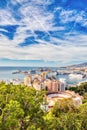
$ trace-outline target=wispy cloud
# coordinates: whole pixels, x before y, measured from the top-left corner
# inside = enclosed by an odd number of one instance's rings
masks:
[[[82,61],[82,60],[86,61],[87,53],[87,48],[85,46],[87,42],[87,38],[83,36],[84,41],[84,45],[83,46],[81,42],[78,46],[78,48],[76,44],[72,44],[72,40],[75,40],[71,38],[69,42],[67,43],[69,44],[65,44],[66,41],[61,41],[61,44],[60,45],[56,45],[49,43],[48,43],[44,41],[40,41],[40,43],[35,45],[34,44],[29,46],[21,47],[20,46],[18,47],[14,44],[10,43],[12,42],[9,43],[8,39],[7,39],[3,37],[3,41],[0,41],[2,43],[0,47],[0,58],[5,58],[21,60],[41,60],[50,61],[65,62],[69,63],[76,60],[79,61],[79,60]],[[78,38],[81,36],[77,37],[76,43],[80,43],[79,42]]]
[[[54,4],[54,0],[50,1],[51,0],[30,0],[32,1],[26,0],[11,0],[4,9],[0,9],[0,58],[3,59],[3,58],[19,60],[37,60],[52,61],[56,61],[61,64],[67,64],[73,62],[86,61],[87,53],[87,37],[85,33],[80,33],[80,29],[79,32],[76,28],[76,24],[78,24],[82,27],[87,27],[87,21],[86,12],[83,10],[79,11],[75,9],[64,9],[63,7],[57,6],[55,5],[53,10],[49,9],[49,6]],[[29,40],[27,41],[26,46],[21,46],[21,44],[26,42],[26,39],[30,39],[28,38],[33,37],[34,41],[33,42],[32,40],[33,44],[29,44],[32,42]],[[17,25],[15,31],[9,30],[7,29],[8,25],[10,26],[14,25],[13,26]],[[9,32],[13,33],[13,38],[9,40],[9,34],[10,36]],[[72,23],[73,21],[73,25],[72,27],[68,24]],[[3,32],[8,33],[8,34],[5,34],[1,32]],[[62,1],[65,2],[67,1]],[[42,32],[42,37],[41,35]]]
[[[82,25],[83,26],[87,26],[87,16],[85,11],[84,10],[80,11],[74,9],[72,10],[66,10],[62,8],[61,9],[60,16],[59,17],[62,23],[65,23],[74,22],[74,24],[78,23]]]

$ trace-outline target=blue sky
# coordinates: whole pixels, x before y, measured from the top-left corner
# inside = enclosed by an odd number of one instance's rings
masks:
[[[0,66],[63,66],[80,63],[87,62],[87,0],[34,0],[0,0]]]

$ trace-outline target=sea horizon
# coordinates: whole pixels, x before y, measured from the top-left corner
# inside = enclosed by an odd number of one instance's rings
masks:
[[[43,69],[47,68],[51,70],[51,71],[55,71],[62,70],[62,68],[60,67],[34,67],[30,66],[32,67],[28,66],[0,66],[0,80],[3,80],[8,82],[14,79],[17,79],[23,81],[26,76],[28,76],[23,72],[27,71],[28,72],[31,70],[35,70],[35,71],[39,68],[43,68]],[[65,79],[66,83],[69,84],[76,84],[82,81],[85,81],[87,79],[77,80],[73,80],[73,81],[69,79],[69,75],[65,75],[61,74],[63,75],[60,74],[56,76],[56,79],[62,79],[60,78]],[[17,72],[20,71],[24,73],[19,73],[13,74],[13,73]],[[65,67],[63,70],[67,70]]]

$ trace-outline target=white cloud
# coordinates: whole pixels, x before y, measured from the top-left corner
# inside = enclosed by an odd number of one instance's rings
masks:
[[[14,5],[19,3],[20,4],[24,4],[29,3],[33,5],[33,4],[42,5],[48,5],[52,4],[54,0],[49,1],[51,0],[14,0],[16,1],[12,0],[11,1]]]
[[[62,23],[75,22],[74,24],[77,23],[81,24],[83,26],[87,26],[87,19],[85,11],[69,10],[65,10],[61,8],[60,16],[59,16]]]
[[[0,25],[19,25],[19,26],[16,31],[14,35],[13,40],[11,40],[12,45],[13,44],[17,44],[16,45],[24,42],[25,39],[30,36],[35,36],[33,37],[37,40],[39,40],[35,38],[37,38],[37,34],[36,36],[35,31],[42,31],[46,33],[47,35],[51,35],[49,33],[49,31],[64,30],[65,28],[61,26],[59,27],[55,27],[54,24],[53,19],[54,21],[54,14],[50,12],[49,13],[46,9],[46,5],[48,5],[52,3],[54,1],[46,0],[36,0],[38,1],[34,0],[30,0],[32,1],[26,0],[14,0],[16,1],[11,0],[12,3],[16,5],[16,4],[20,3],[21,6],[19,7],[18,12],[16,12],[11,8],[9,7],[9,3],[8,1],[8,5],[6,9],[0,9]],[[14,15],[14,13],[17,17],[20,16],[20,19],[16,19]],[[27,34],[27,30],[31,32],[30,33],[28,32]],[[40,6],[41,5],[43,6]]]
[[[0,31],[4,32],[8,32],[6,29],[0,28]]]
[[[14,18],[11,13],[8,9],[4,10],[5,9],[0,9],[0,25],[13,25],[17,24],[17,22]]]
[[[52,12],[48,12],[46,9],[46,5],[52,4],[50,0],[36,0],[38,1],[33,0],[29,2],[26,2],[29,0],[16,0],[14,1],[12,0],[12,3],[16,5],[17,3],[22,4],[21,6],[16,13],[19,13],[16,15],[20,15],[21,19],[19,20],[16,19],[13,14],[14,11],[8,6],[6,9],[7,10],[0,9],[0,25],[19,25],[14,35],[13,40],[8,39],[8,37],[4,35],[0,35],[0,58],[5,58],[19,60],[36,60],[53,61],[57,61],[63,63],[68,63],[76,60],[77,61],[85,61],[87,56],[87,36],[78,34],[77,35],[73,37],[73,36],[66,35],[64,40],[57,38],[52,37],[49,33],[49,31],[63,31],[65,28],[63,26],[59,26],[55,27],[54,24],[54,15]],[[73,21],[80,23],[85,26],[86,26],[86,17],[84,20],[83,16],[86,14],[83,12],[82,11],[79,15],[75,10],[68,11],[63,9],[59,7],[55,9],[54,14],[56,11],[60,11],[60,19],[62,23],[65,23]],[[35,44],[23,47],[19,46],[19,44],[24,42],[27,37],[31,37],[29,36],[34,36],[35,40],[40,44]],[[50,38],[49,42],[48,42],[45,40],[38,39],[36,33],[35,35],[35,31],[42,31],[46,33]],[[1,29],[1,31],[5,31],[6,32],[8,30]],[[41,5],[43,6],[38,6]]]
[[[72,44],[72,39],[74,42],[78,43],[79,41],[78,37],[79,38],[80,37],[84,39],[84,45],[86,45],[87,41],[86,35],[85,37],[84,35],[81,37],[82,36],[76,37],[75,36],[76,40],[76,41],[75,42],[73,36],[67,43],[68,44],[63,44],[67,42],[63,40],[61,40],[61,44],[57,45],[55,45],[51,43],[46,42],[46,41],[41,40],[37,41],[41,43],[39,44],[21,47],[20,45],[18,48],[17,44],[13,44],[14,40],[11,44],[11,41],[5,37],[4,36],[0,38],[1,39],[3,40],[0,40],[1,45],[0,46],[0,58],[4,58],[20,60],[37,60],[52,61],[56,61],[60,62],[61,61],[63,63],[68,63],[76,60],[77,62],[80,61],[86,61],[87,53],[87,47],[83,46],[82,45],[81,47],[82,43],[79,44],[77,48],[76,44]],[[55,39],[56,43],[58,39]]]

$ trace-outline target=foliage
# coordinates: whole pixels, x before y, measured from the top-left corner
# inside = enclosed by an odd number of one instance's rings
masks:
[[[17,130],[21,129],[25,130],[30,128],[31,130],[33,125],[35,128],[36,129],[43,126],[42,124],[44,123],[43,116],[44,113],[43,112],[40,108],[40,104],[41,105],[43,101],[43,97],[45,93],[44,91],[41,92],[37,91],[31,87],[27,87],[22,85],[13,85],[12,83],[7,85],[4,83],[0,83],[0,108],[1,112],[0,121],[0,126],[1,130],[8,130],[13,129]]]
[[[86,103],[87,101],[87,94],[86,92],[83,96],[83,103]]]
[[[57,102],[56,102],[54,107],[50,109],[50,111],[45,112],[41,109],[41,105],[44,101],[44,98],[43,98],[46,92],[42,91],[37,91],[31,87],[29,87],[22,85],[14,85],[11,83],[7,85],[3,82],[1,82],[0,85],[0,130],[87,130],[87,102],[83,104],[79,107],[76,107],[73,103],[71,99],[65,99],[61,101]],[[87,93],[84,94],[84,99],[87,100]],[[83,88],[85,88],[84,86]]]
[[[75,91],[75,92],[81,94],[79,95],[84,95],[87,91],[87,82],[83,83],[81,83],[81,85],[75,87],[71,87],[70,90]]]

